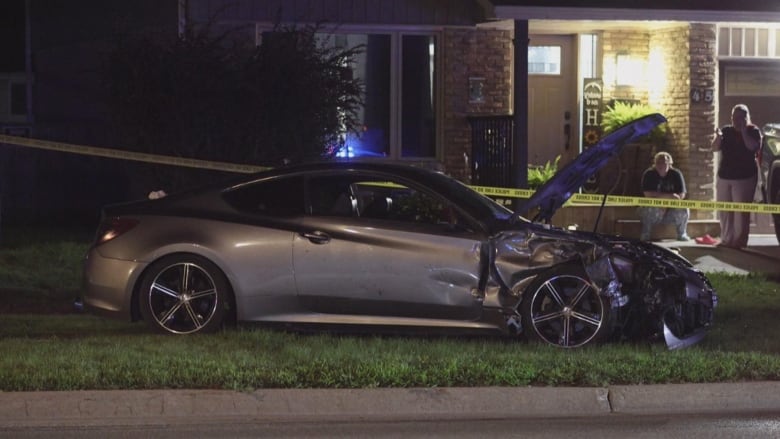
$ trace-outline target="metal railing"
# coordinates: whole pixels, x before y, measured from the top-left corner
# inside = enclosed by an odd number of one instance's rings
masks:
[[[470,161],[471,183],[476,185],[506,187],[513,187],[515,167],[514,160],[514,129],[513,116],[509,115],[501,116],[477,116],[469,117],[469,122],[471,126],[472,144]]]

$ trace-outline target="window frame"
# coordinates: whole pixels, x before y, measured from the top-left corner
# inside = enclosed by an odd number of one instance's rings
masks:
[[[345,25],[337,26],[322,25],[319,33],[336,34],[390,35],[390,114],[388,143],[388,156],[377,158],[361,157],[361,160],[388,160],[410,162],[435,162],[440,160],[443,155],[442,138],[443,130],[442,122],[444,113],[443,106],[442,86],[443,82],[443,31],[441,27],[431,26],[386,26],[370,27],[358,25]],[[433,131],[435,138],[433,156],[427,157],[413,157],[403,156],[402,136],[403,137],[402,115],[403,103],[402,99],[403,83],[403,56],[402,51],[403,37],[408,35],[429,36],[435,39],[433,87],[433,100],[435,125]],[[255,44],[260,45],[263,33],[273,31],[274,25],[267,23],[255,23]]]

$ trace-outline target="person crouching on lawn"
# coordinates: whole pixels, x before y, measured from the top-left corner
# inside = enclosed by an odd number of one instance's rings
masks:
[[[672,167],[673,161],[672,156],[666,152],[659,152],[654,157],[654,165],[643,172],[641,186],[644,196],[654,198],[665,198],[679,200],[685,199],[686,193],[686,187],[683,175],[678,169]],[[677,239],[681,241],[686,241],[690,239],[687,233],[687,225],[689,217],[689,208],[668,208],[644,207],[638,209],[642,227],[640,240],[650,240],[653,228],[656,224],[667,223],[675,224]]]

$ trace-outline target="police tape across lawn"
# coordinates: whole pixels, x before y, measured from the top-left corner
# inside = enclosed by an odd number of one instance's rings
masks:
[[[87,146],[6,135],[0,135],[0,143],[33,148],[110,158],[176,166],[244,173],[258,172],[270,168],[257,166],[186,158]],[[679,200],[608,195],[605,202],[603,194],[574,193],[567,203],[568,206],[600,204],[604,202],[605,206],[639,206],[681,208],[759,213],[780,214],[780,205],[774,204],[725,202],[693,200]],[[533,190],[482,186],[470,186],[484,195],[500,198],[529,198],[534,192]]]
[[[757,203],[747,203],[689,200],[679,200],[655,198],[607,195],[605,206],[635,206],[681,208],[746,212],[780,214],[780,205]],[[503,188],[480,186],[470,186],[475,190],[487,196],[503,198],[527,198],[534,194],[533,190],[525,189]],[[604,194],[574,193],[566,205],[590,205],[599,204],[604,201]]]

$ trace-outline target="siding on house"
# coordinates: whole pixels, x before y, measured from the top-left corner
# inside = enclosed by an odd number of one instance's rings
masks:
[[[425,0],[269,0],[262,1],[246,0],[235,0],[227,2],[223,0],[187,0],[188,19],[202,21],[214,17],[218,21],[244,21],[251,20],[274,21],[278,18],[282,22],[323,22],[331,24],[356,24],[377,25],[381,24],[404,25],[473,25],[484,20],[485,12],[477,1]]]
[[[710,11],[714,9],[728,11],[769,11],[776,10],[777,6],[776,0],[743,0],[739,2],[715,2],[708,0],[593,0],[490,0],[494,6],[510,6],[527,7],[542,6],[550,8],[560,7],[575,8],[625,8],[639,10],[645,9],[652,10],[686,10],[695,11],[699,10]]]

